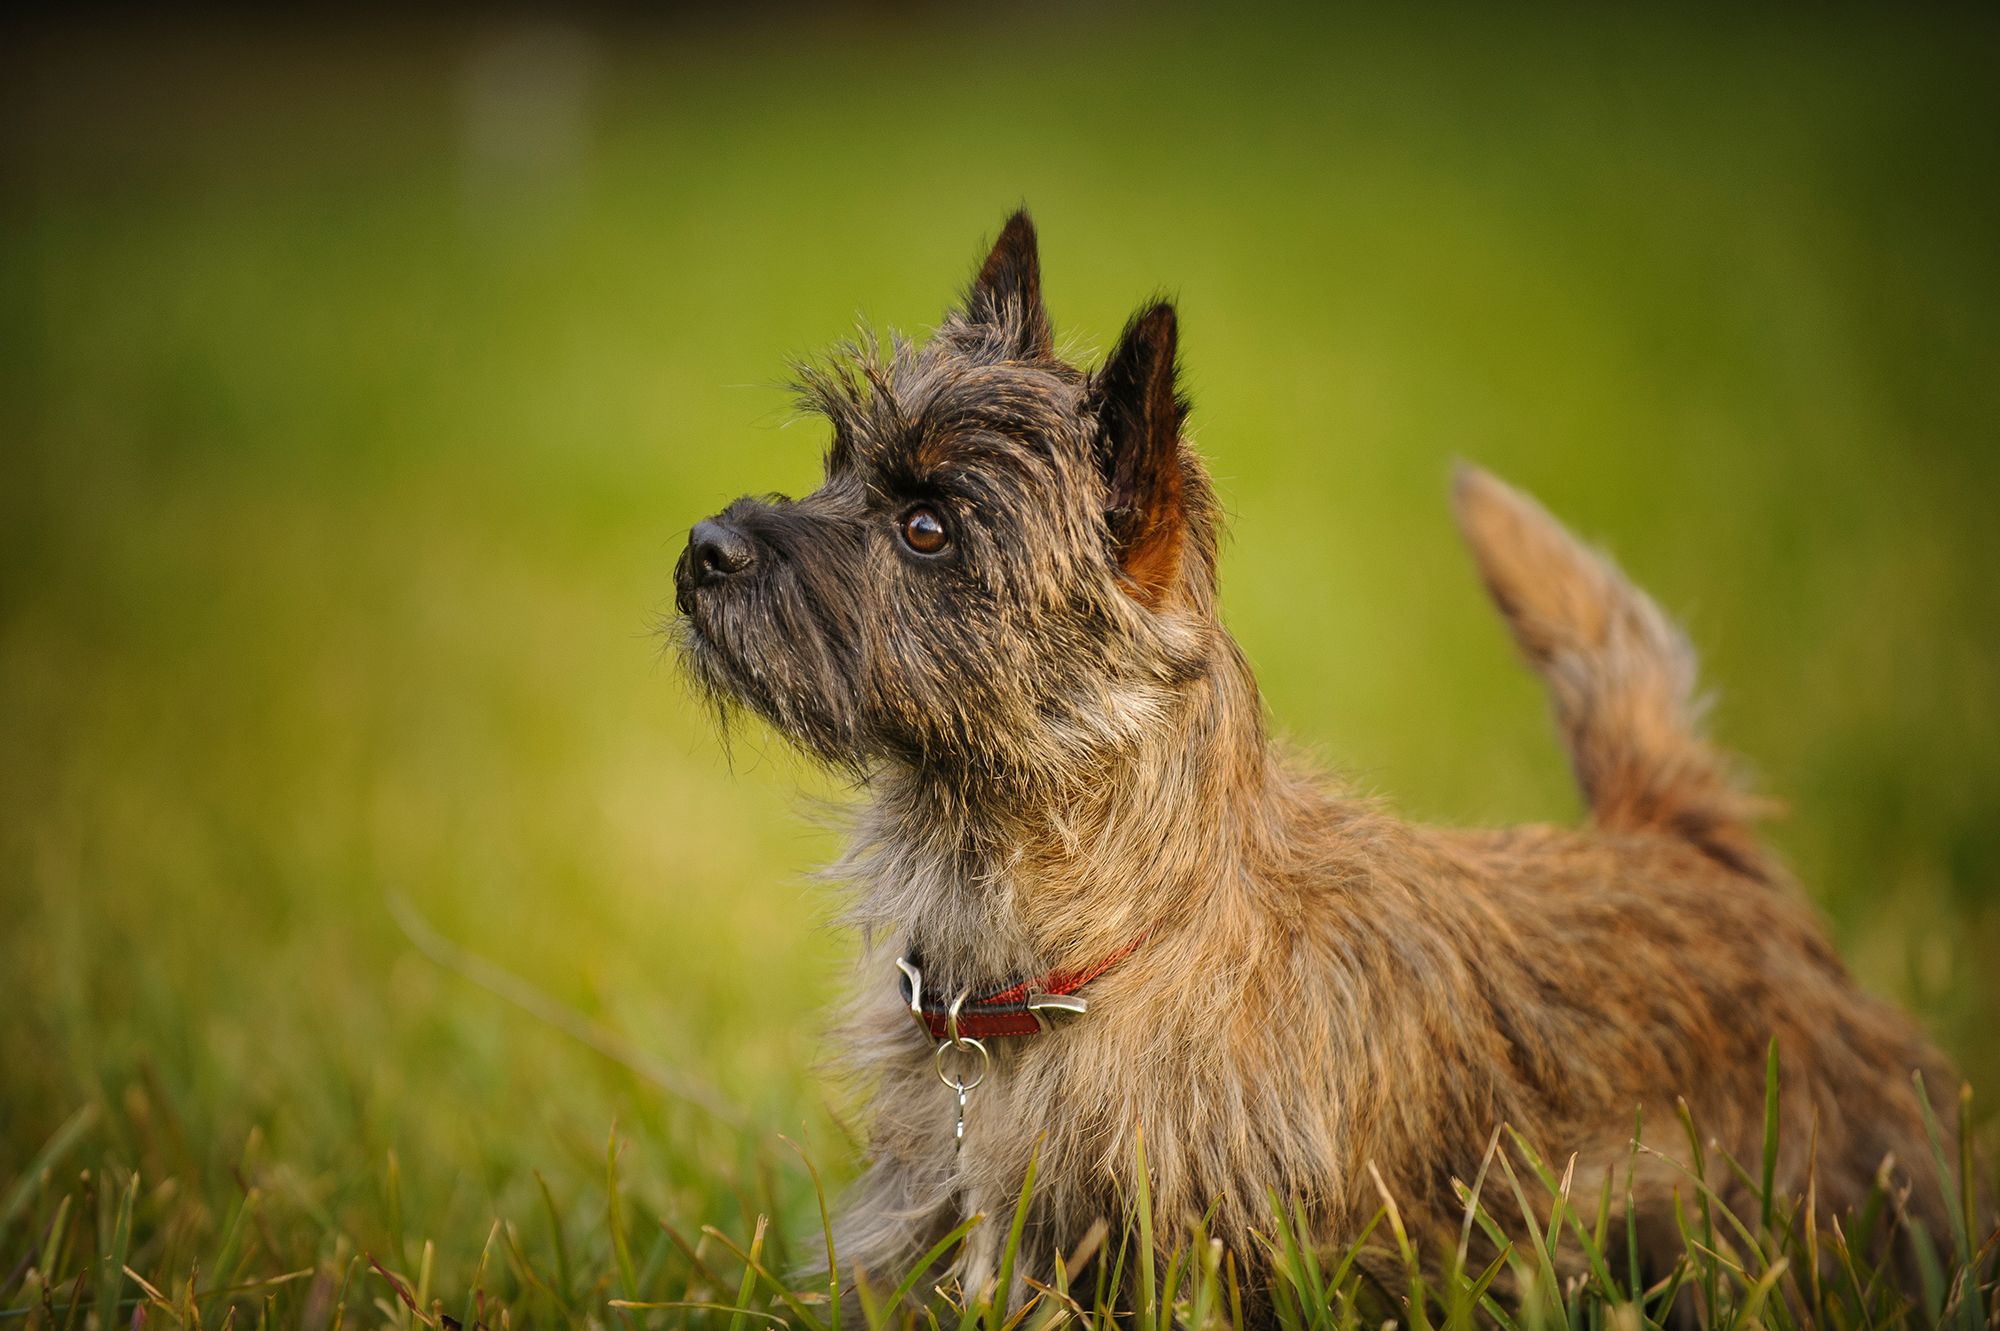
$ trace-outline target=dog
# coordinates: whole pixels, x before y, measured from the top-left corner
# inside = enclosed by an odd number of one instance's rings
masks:
[[[1467,465],[1452,483],[1457,519],[1486,587],[1547,690],[1588,811],[1588,826],[1447,831],[1408,823],[1289,757],[1269,736],[1251,667],[1218,618],[1216,491],[1185,436],[1174,305],[1146,304],[1094,372],[1059,357],[1043,299],[1035,231],[1025,211],[1009,218],[962,300],[923,344],[862,336],[799,372],[804,403],[830,425],[823,486],[805,498],[742,498],[694,528],[675,572],[682,648],[690,675],[720,708],[746,707],[866,793],[842,862],[863,947],[843,1045],[872,1095],[868,1160],[833,1230],[839,1268],[891,1284],[969,1215],[1007,1216],[1036,1164],[1010,1304],[1102,1219],[1130,1214],[1143,1152],[1157,1234],[1205,1222],[1257,1284],[1274,1197],[1296,1199],[1310,1242],[1340,1252],[1390,1195],[1415,1243],[1433,1253],[1453,1245],[1465,1212],[1453,1181],[1473,1179],[1503,1123],[1573,1170],[1585,1197],[1611,1169],[1622,1216],[1628,1168],[1643,1261],[1657,1277],[1682,1249],[1673,1210],[1694,1169],[1678,1101],[1714,1147],[1701,1167],[1717,1196],[1741,1208],[1751,1195],[1719,1159],[1760,1160],[1772,1041],[1783,1066],[1777,1186],[1839,1216],[1885,1183],[1934,1236],[1947,1224],[1916,1083],[1948,1098],[1959,1078],[1908,1019],[1855,986],[1796,887],[1754,830],[1760,807],[1700,733],[1691,647],[1652,601],[1524,494]],[[998,1280],[1006,1225],[978,1225],[936,1275],[974,1293]]]

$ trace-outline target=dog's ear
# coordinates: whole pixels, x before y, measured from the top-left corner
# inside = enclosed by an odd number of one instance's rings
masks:
[[[1129,580],[1129,590],[1140,603],[1157,610],[1178,586],[1189,525],[1190,478],[1179,435],[1189,406],[1177,389],[1177,317],[1173,305],[1157,301],[1136,313],[1091,385],[1088,404],[1097,424],[1096,459],[1107,487],[1107,520],[1118,560]]]
[[[1025,208],[1011,215],[975,278],[966,299],[965,320],[970,325],[1002,332],[1010,355],[1018,359],[1044,359],[1053,353],[1053,338],[1041,291],[1036,231]]]

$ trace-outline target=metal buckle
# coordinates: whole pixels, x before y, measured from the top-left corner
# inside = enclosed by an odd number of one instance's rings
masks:
[[[1040,1030],[1045,1033],[1051,1029],[1049,1014],[1072,1016],[1084,1014],[1088,1009],[1088,1000],[1079,995],[1036,992],[1028,995],[1023,1005]],[[931,1035],[931,1027],[923,1009],[923,978],[920,969],[906,958],[898,956],[895,965],[909,985],[908,1005],[912,1018],[927,1037]],[[967,994],[962,992],[951,1007],[948,1042],[958,1042],[956,1017],[959,1006],[966,1000]]]
[[[916,1023],[928,1038],[930,1034],[930,1029],[922,1008],[922,976],[920,970],[906,958],[898,956],[895,965],[909,984],[909,1010]]]
[[[1066,1015],[1080,1015],[1087,1011],[1087,1000],[1079,995],[1072,994],[1062,995],[1046,993],[1032,993],[1025,999],[1025,1006],[1041,1031],[1046,1033],[1050,1028],[1049,1021],[1045,1013],[1058,1013]]]

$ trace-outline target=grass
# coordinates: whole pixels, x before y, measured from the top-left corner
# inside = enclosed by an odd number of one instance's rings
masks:
[[[1986,552],[2000,474],[2000,200],[1990,16],[1484,15],[1231,20],[1110,9],[997,21],[852,12],[651,28],[437,24],[157,27],[139,15],[28,33],[6,130],[0,271],[0,1305],[62,1325],[117,1315],[311,1324],[418,1320],[364,1256],[468,1325],[484,1292],[523,1320],[678,1320],[608,1304],[696,1299],[801,1320],[729,1245],[778,1273],[817,1247],[815,1180],[776,1134],[793,1137],[835,1194],[854,1168],[845,1104],[812,1070],[846,947],[810,874],[834,848],[795,806],[834,791],[768,743],[725,760],[652,635],[685,526],[741,490],[810,486],[820,441],[773,384],[782,362],[869,318],[912,328],[931,320],[1011,206],[1036,208],[1058,330],[1098,346],[1163,283],[1180,296],[1199,435],[1236,519],[1224,599],[1283,730],[1422,817],[1477,823],[1574,816],[1534,684],[1515,665],[1450,536],[1442,495],[1449,457],[1466,454],[1536,491],[1689,618],[1721,697],[1715,727],[1794,811],[1773,829],[1866,985],[1917,1010],[1992,1104],[2000,991],[2000,601]],[[1227,1275],[1189,1235],[1161,1245],[1150,1307],[1184,1321],[1231,1307]],[[1711,1211],[1736,1268],[1697,1266],[1688,1279],[1744,1296],[1794,1244],[1761,1256]],[[1344,1318],[1364,1264],[1322,1253],[1312,1306]],[[1620,1305],[1595,1274],[1574,1294],[1608,1322]],[[1446,1279],[1435,1317],[1471,1297]]]
[[[1268,1266],[1269,1316],[1285,1331],[1357,1331],[1361,1327],[1636,1328],[1678,1325],[1689,1315],[1708,1327],[1985,1328],[2000,1314],[2000,1230],[1983,1235],[1969,1227],[1992,1181],[1976,1178],[1971,1151],[1949,1161],[1931,1123],[1932,1167],[1951,1184],[1949,1235],[1913,1228],[1922,1288],[1910,1298],[1883,1263],[1884,1244],[1900,1232],[1897,1199],[1880,1189],[1856,1211],[1820,1230],[1811,1176],[1803,1197],[1775,1192],[1781,1062],[1773,1042],[1767,1080],[1767,1112],[1755,1217],[1736,1214],[1710,1181],[1719,1171],[1756,1185],[1745,1163],[1715,1156],[1682,1105],[1692,1164],[1673,1200],[1682,1246],[1666,1273],[1643,1271],[1631,1186],[1642,1147],[1637,1125],[1624,1178],[1614,1166],[1592,1187],[1568,1161],[1559,1171],[1512,1128],[1497,1127],[1473,1181],[1454,1181],[1464,1211],[1461,1237],[1449,1251],[1424,1251],[1405,1229],[1395,1199],[1375,1176],[1382,1206],[1344,1252],[1320,1253],[1303,1202],[1272,1195],[1269,1226],[1253,1237],[1255,1253],[1229,1251],[1198,1222],[1182,1233],[1155,1229],[1142,1137],[1134,1161],[1138,1192],[1114,1229],[1099,1224],[1078,1248],[1008,1299],[1037,1176],[1031,1159],[992,1285],[971,1291],[938,1276],[960,1242],[994,1216],[973,1216],[945,1237],[885,1292],[863,1271],[842,1272],[817,1175],[804,1155],[823,1220],[824,1288],[794,1277],[768,1212],[747,1221],[748,1240],[706,1224],[692,1242],[670,1220],[622,1198],[619,1136],[608,1141],[601,1214],[580,1226],[546,1194],[546,1243],[510,1216],[495,1217],[459,1296],[449,1302],[436,1284],[436,1247],[397,1235],[388,1257],[340,1241],[309,1266],[275,1272],[265,1192],[249,1182],[219,1234],[176,1225],[134,1248],[134,1218],[163,1207],[185,1213],[170,1181],[142,1197],[141,1177],[83,1174],[76,1188],[50,1187],[56,1168],[90,1123],[87,1109],[65,1124],[6,1198],[0,1233],[19,1227],[29,1241],[14,1307],[0,1307],[0,1318],[36,1330],[159,1320],[183,1331],[218,1325],[341,1327],[347,1319],[406,1331],[549,1324],[642,1326],[775,1324],[810,1331],[841,1331],[842,1279],[854,1281],[867,1328],[937,1326],[954,1319],[961,1331],[1082,1326],[1243,1330],[1247,1279],[1238,1259]],[[1971,1139],[1970,1091],[1960,1097],[1962,1141]],[[394,1215],[398,1171],[392,1158],[383,1184]],[[580,1230],[586,1244],[580,1276],[569,1239]]]

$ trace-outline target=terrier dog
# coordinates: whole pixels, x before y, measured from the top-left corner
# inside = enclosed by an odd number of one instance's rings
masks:
[[[1158,1233],[1202,1219],[1255,1275],[1271,1196],[1298,1198],[1314,1240],[1338,1252],[1389,1193],[1420,1245],[1453,1244],[1463,1211],[1452,1180],[1473,1178],[1498,1124],[1509,1124],[1594,1191],[1603,1170],[1635,1168],[1636,1230],[1656,1273],[1680,1250],[1672,1202],[1693,1167],[1675,1102],[1736,1161],[1760,1159],[1768,1046],[1782,1051],[1780,1186],[1838,1214],[1886,1178],[1936,1236],[1946,1224],[1912,1071],[1943,1101],[1959,1080],[1905,1017],[1856,988],[1800,895],[1752,829],[1758,807],[1699,733],[1691,649],[1654,603],[1523,494],[1468,466],[1454,480],[1455,511],[1484,581],[1527,659],[1542,675],[1590,815],[1587,829],[1443,830],[1408,824],[1283,755],[1267,734],[1255,680],[1217,613],[1218,508],[1208,474],[1184,439],[1173,305],[1145,305],[1094,373],[1057,357],[1043,300],[1034,231],[1025,212],[1009,219],[965,297],[924,345],[862,339],[802,373],[803,398],[831,424],[823,487],[803,499],[743,498],[694,528],[676,577],[691,676],[723,707],[741,703],[866,790],[852,847],[839,866],[864,943],[846,1049],[873,1088],[869,1160],[834,1231],[840,1267],[892,1283],[968,1215],[1007,1215],[1039,1162],[1011,1298],[1135,1196],[1141,1133]],[[1006,1226],[985,1224],[950,1259],[968,1292],[996,1279]],[[1748,1200],[1744,1185],[1709,1152],[1707,1181],[1724,1199]],[[1632,1151],[1636,1110],[1649,1151]]]

